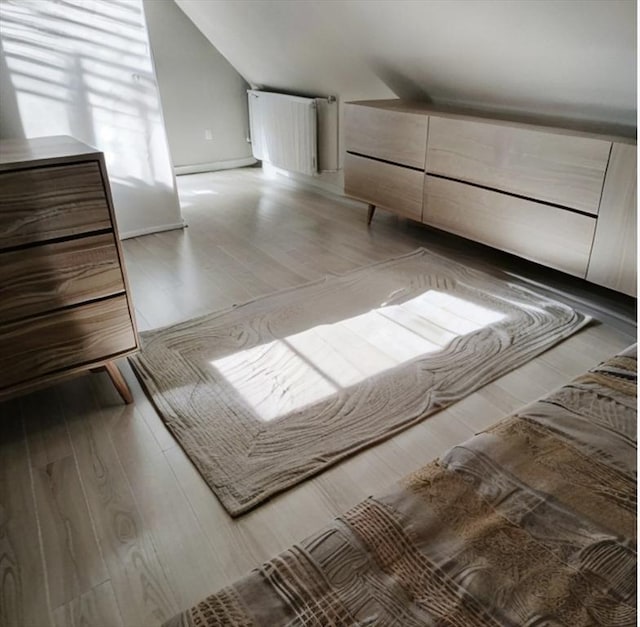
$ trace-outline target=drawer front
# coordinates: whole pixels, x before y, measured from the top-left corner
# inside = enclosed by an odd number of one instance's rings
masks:
[[[595,218],[566,210],[453,181],[427,176],[425,183],[425,195],[423,222],[451,232],[580,277],[585,277],[596,222]]]
[[[112,233],[43,245],[0,254],[0,323],[69,306],[123,292],[125,288],[119,262],[115,239]]]
[[[424,174],[414,170],[380,162],[353,155],[347,154],[345,160],[345,194],[416,220],[421,220],[423,195],[423,184]]]
[[[636,145],[614,143],[607,172],[587,276],[587,280],[636,297],[637,289],[637,156]]]
[[[350,104],[345,104],[345,126],[346,150],[416,168],[424,169],[426,149],[428,117],[423,114],[400,112]]]
[[[121,295],[106,300],[84,305],[49,315],[45,315],[0,326],[0,391],[20,383],[37,379],[48,374],[59,372],[79,365],[101,360],[137,347],[125,295]]]
[[[428,174],[437,174],[525,196],[533,199],[569,207],[597,215],[611,142],[603,140],[558,134],[548,131],[531,130],[490,123],[431,117],[430,122],[426,169]]]
[[[0,249],[19,245],[108,228],[112,226],[98,161],[86,163],[12,171],[0,173]]]

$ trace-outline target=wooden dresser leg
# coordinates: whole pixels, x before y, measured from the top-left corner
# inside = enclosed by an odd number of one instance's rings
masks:
[[[125,403],[129,404],[133,403],[133,396],[124,378],[115,363],[111,361],[105,364],[105,368],[113,384]]]
[[[369,226],[371,224],[374,214],[376,207],[374,204],[369,204],[368,207],[367,225]]]

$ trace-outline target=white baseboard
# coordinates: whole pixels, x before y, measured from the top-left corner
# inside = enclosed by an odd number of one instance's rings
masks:
[[[176,166],[174,168],[174,172],[176,176],[230,169],[249,166],[258,162],[254,157],[247,157],[245,158],[220,161],[196,164],[192,165]]]
[[[181,222],[172,224],[153,226],[141,229],[137,229],[119,233],[119,238],[122,240],[149,234],[171,230],[182,229],[186,227],[186,224],[183,219]]]

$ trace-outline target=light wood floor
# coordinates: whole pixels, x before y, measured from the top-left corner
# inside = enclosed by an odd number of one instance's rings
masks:
[[[507,413],[553,389],[636,339],[634,302],[589,285],[379,211],[370,230],[365,227],[366,206],[294,187],[284,179],[268,181],[257,168],[182,177],[179,181],[187,229],[137,238],[123,243],[140,330],[163,325],[335,272],[339,273],[424,246],[487,269],[500,267],[551,289],[601,320],[529,363],[423,423],[332,468],[235,521],[228,516],[163,425],[125,362],[120,364],[133,391],[135,404],[124,407],[104,374],[84,376],[0,405],[0,624],[10,626],[153,626],[245,573],[264,560],[317,529],[335,515],[370,494],[382,492],[403,476]]]

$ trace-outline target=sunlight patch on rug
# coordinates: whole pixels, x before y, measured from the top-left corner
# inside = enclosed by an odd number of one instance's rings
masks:
[[[269,422],[289,413],[312,405],[366,379],[409,361],[441,350],[456,337],[475,331],[504,318],[504,314],[437,290],[429,290],[399,305],[384,306],[366,313],[330,324],[319,325],[308,330],[211,361],[212,367],[230,383],[261,420]]]

